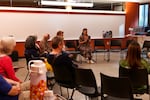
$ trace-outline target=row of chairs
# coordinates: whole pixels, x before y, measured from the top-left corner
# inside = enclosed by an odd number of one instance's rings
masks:
[[[146,93],[149,94],[149,86],[148,77],[148,73],[146,69],[137,69],[131,70],[133,69],[128,69],[121,67],[119,69],[119,77],[114,77],[106,75],[102,73],[100,73],[101,84],[101,88],[97,86],[96,80],[93,71],[90,69],[75,68],[75,80],[72,76],[71,78],[70,72],[68,72],[65,68],[61,68],[59,67],[58,69],[54,69],[54,73],[56,82],[61,86],[59,87],[64,87],[71,89],[72,89],[72,93],[70,97],[68,91],[68,98],[69,100],[73,100],[73,95],[75,91],[76,90],[85,95],[85,96],[87,100],[87,97],[91,98],[101,96],[101,99],[104,100],[122,100],[123,97],[123,100],[134,100],[134,94],[142,94]]]
[[[104,60],[105,58],[108,62],[110,59],[109,60],[110,57],[110,50],[113,51],[121,51],[122,50],[121,47],[122,49],[121,44],[121,40],[111,40],[110,45],[110,49],[106,49],[106,44],[105,46],[104,40],[97,39],[95,40],[94,41],[94,48],[93,53],[96,53],[96,62],[97,60],[97,53],[101,52],[104,53]],[[76,54],[80,54],[80,51],[78,49],[78,41],[74,40],[69,40],[65,42],[66,48],[67,46],[67,50],[69,53]],[[107,52],[107,56],[106,54]]]
[[[111,40],[109,46],[110,44],[110,48],[108,49],[106,49],[106,46],[104,40],[99,39],[95,39],[97,40],[94,40],[94,48],[93,52],[96,53],[96,62],[97,60],[97,53],[104,53],[104,59],[108,61],[110,60],[110,52],[119,51],[120,53],[120,57],[121,59],[124,58],[125,55],[124,55],[127,51],[128,45],[134,40],[128,40],[127,39],[125,48],[122,48],[122,45],[121,40]],[[67,49],[70,53],[75,54],[80,54],[80,51],[78,49],[78,41],[73,40],[69,40],[68,42],[67,40],[65,44],[68,49]],[[146,40],[145,40],[143,44],[142,51],[142,55],[143,57],[147,57],[147,52],[150,52],[150,41]]]

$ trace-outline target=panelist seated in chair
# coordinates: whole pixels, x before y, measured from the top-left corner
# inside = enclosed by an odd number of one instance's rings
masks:
[[[57,36],[53,38],[52,41],[52,52],[51,53],[46,55],[48,63],[52,65],[54,67],[58,66],[63,67],[65,66],[69,70],[73,73],[74,73],[74,68],[72,67],[77,67],[77,65],[73,63],[70,57],[69,58],[69,54],[63,51],[64,41],[62,37],[59,37]]]
[[[82,56],[86,58],[87,59],[87,63],[94,63],[94,61],[92,59],[92,50],[90,45],[91,39],[91,38],[88,34],[88,29],[86,28],[85,27],[82,31],[82,33],[80,37],[79,38],[79,44],[78,48],[80,51]]]
[[[150,64],[143,58],[141,58],[141,49],[139,43],[135,41],[134,41],[129,44],[126,58],[124,60],[120,60],[119,64],[121,68],[122,67],[123,67],[131,69],[142,69],[146,68],[149,74],[150,72]]]

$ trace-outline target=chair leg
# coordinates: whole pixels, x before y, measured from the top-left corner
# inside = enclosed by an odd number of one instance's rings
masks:
[[[73,89],[72,92],[71,96],[69,100],[73,100],[73,95],[75,91],[75,89]]]
[[[123,56],[123,51],[121,49],[120,54],[120,59],[121,59],[125,58]]]
[[[97,53],[95,51],[96,57],[96,64],[97,62]]]
[[[110,50],[108,50],[107,53],[107,62],[111,61],[110,60]]]
[[[24,81],[26,81],[29,75],[29,70],[26,76]]]
[[[148,94],[149,96],[149,100],[150,100],[150,94]]]
[[[67,98],[69,99],[69,92],[67,87],[67,95],[68,97]]]
[[[79,60],[82,65],[82,56],[83,55],[79,54]]]
[[[62,97],[62,90],[60,85],[60,91]]]
[[[87,100],[87,96],[85,94],[85,100]]]
[[[88,99],[91,100],[92,100],[92,97],[88,96]]]
[[[105,61],[105,51],[103,57],[104,59]]]

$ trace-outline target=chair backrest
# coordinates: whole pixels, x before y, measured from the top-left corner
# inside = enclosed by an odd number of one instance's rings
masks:
[[[66,39],[65,44],[69,51],[70,50],[76,50],[77,46],[76,41],[74,40],[67,40]]]
[[[124,68],[120,66],[119,69],[119,77],[128,77],[130,79],[133,89],[133,93],[138,94],[148,93],[149,92],[149,88],[148,75],[147,69],[130,69]]]
[[[111,46],[120,46],[121,48],[121,40],[111,40]]]
[[[67,65],[61,64],[61,61],[60,64],[59,64],[55,64],[55,62],[59,63],[57,62],[57,58],[56,58],[52,67],[53,67],[54,75],[56,82],[60,85],[67,88],[75,88],[76,84],[75,86],[75,76],[73,72],[74,72],[75,68],[70,66],[69,68]]]
[[[28,67],[28,62],[31,60],[40,60],[44,61],[44,58],[40,57],[41,56],[37,56],[35,57],[32,53],[28,52],[25,52],[24,56],[25,54],[25,57],[27,66],[27,70],[29,66]]]
[[[89,88],[93,90],[94,91],[90,91],[94,93],[91,94],[97,93],[97,86],[95,77],[93,71],[90,69],[88,69],[76,68],[75,73],[76,77],[75,75],[77,88],[80,92],[81,91],[83,92],[81,93],[85,93],[85,95],[87,91],[82,91],[83,90],[79,90],[85,87],[86,89],[87,90]]]
[[[97,49],[101,49],[99,48],[104,49],[105,49],[105,47],[104,40],[103,40],[98,39],[94,40],[94,48]]]
[[[145,40],[143,44],[143,48],[146,48],[148,51],[150,48],[150,41]]]
[[[105,40],[95,39],[94,41],[94,45],[97,46],[105,46],[104,41]]]
[[[133,97],[131,85],[129,79],[124,77],[113,77],[106,75],[105,75],[101,73],[100,72],[101,82],[101,92],[102,100],[103,100],[105,94],[109,96],[121,98],[128,98],[129,100],[133,100]]]
[[[28,62],[32,59],[31,55],[30,55],[26,53],[24,54],[26,59],[26,63],[28,66]]]

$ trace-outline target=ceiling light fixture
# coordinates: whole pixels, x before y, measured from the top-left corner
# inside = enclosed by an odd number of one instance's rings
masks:
[[[93,7],[93,3],[85,3],[71,2],[65,2],[51,1],[46,1],[42,0],[41,3],[41,5],[45,5],[58,6],[68,6],[81,7]]]

